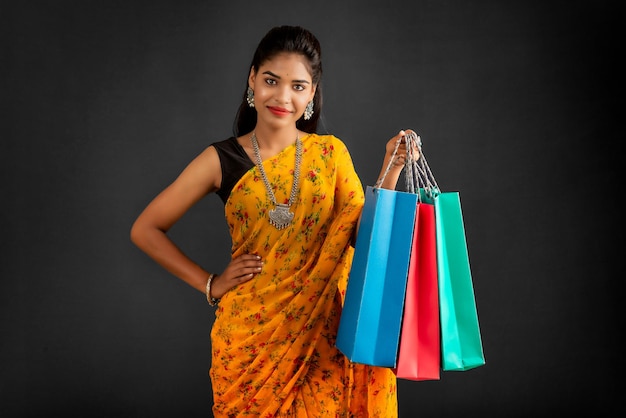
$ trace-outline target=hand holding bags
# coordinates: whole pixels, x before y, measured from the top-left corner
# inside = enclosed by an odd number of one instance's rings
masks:
[[[439,371],[466,370],[485,364],[480,335],[459,196],[459,192],[441,192],[421,150],[420,138],[415,135],[406,135],[407,149],[413,150],[412,140],[421,151],[417,161],[409,151],[405,167],[408,192],[382,189],[378,186],[368,187],[342,314],[340,321],[336,345],[350,360],[359,363],[392,368],[399,378],[414,380],[428,380],[439,379]]]

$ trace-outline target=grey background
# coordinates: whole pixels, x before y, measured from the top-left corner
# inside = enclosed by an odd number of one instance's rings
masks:
[[[616,382],[621,356],[617,351],[618,258],[622,253],[618,169],[623,149],[617,106],[621,100],[623,44],[617,43],[624,24],[623,8],[618,1],[310,1],[306,2],[112,1],[4,2],[0,2],[1,139],[0,388],[0,416],[179,417],[210,416],[210,325],[214,315],[201,294],[166,273],[129,242],[129,228],[141,209],[211,142],[229,136],[254,49],[266,30],[277,24],[300,24],[315,32],[323,45],[325,106],[321,131],[333,133],[347,143],[364,186],[376,180],[386,140],[403,127],[420,132],[428,159],[443,190],[460,191],[487,365],[465,373],[445,372],[437,382],[399,381],[400,416],[538,416],[567,412],[603,417],[618,404]],[[178,244],[207,269],[220,272],[228,260],[229,242],[220,200],[213,195],[199,203],[170,232]]]

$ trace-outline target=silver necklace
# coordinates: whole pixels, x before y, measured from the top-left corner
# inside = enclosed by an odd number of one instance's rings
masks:
[[[266,189],[267,193],[275,208],[269,211],[270,224],[280,230],[288,226],[292,221],[295,214],[289,210],[291,206],[294,202],[298,189],[298,180],[300,176],[300,170],[302,154],[302,145],[297,135],[295,145],[296,145],[294,175],[290,196],[287,204],[281,204],[277,202],[271,186],[263,167],[259,148],[255,132],[252,132],[251,139],[256,161],[256,165],[260,173]]]

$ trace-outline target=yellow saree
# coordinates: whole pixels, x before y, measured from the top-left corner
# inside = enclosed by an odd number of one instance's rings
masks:
[[[363,189],[345,145],[334,136],[310,134],[302,139],[303,152],[298,196],[291,209],[295,214],[292,224],[281,231],[270,225],[267,212],[273,208],[257,168],[250,169],[235,185],[225,205],[225,214],[232,238],[232,257],[247,253],[259,254],[264,261],[263,270],[250,281],[231,289],[220,301],[211,333],[212,349],[211,377],[214,397],[214,417],[369,417],[392,418],[397,416],[396,379],[391,370],[350,363],[334,345],[353,252],[350,241],[364,201]],[[263,163],[277,201],[287,203],[292,186],[295,149],[293,145]]]

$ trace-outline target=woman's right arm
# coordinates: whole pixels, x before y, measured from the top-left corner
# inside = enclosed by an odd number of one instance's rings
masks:
[[[167,231],[196,203],[208,193],[216,191],[221,183],[221,170],[218,154],[214,147],[210,146],[195,158],[181,173],[176,180],[154,198],[137,218],[132,226],[130,234],[132,242],[165,269],[191,286],[201,292],[205,293],[205,287],[209,273],[184,254],[167,235]]]

